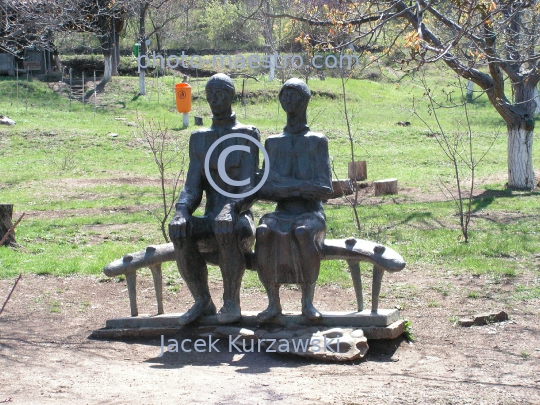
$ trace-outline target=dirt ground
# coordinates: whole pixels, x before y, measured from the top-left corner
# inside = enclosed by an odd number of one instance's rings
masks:
[[[532,282],[521,278],[496,280],[484,278],[435,274],[425,270],[411,268],[400,273],[385,276],[381,307],[403,306],[402,317],[411,320],[415,342],[411,343],[402,338],[391,341],[370,341],[370,350],[364,360],[338,364],[316,362],[294,356],[265,353],[229,353],[226,343],[218,347],[221,353],[167,353],[159,358],[160,340],[151,338],[126,341],[102,341],[88,338],[92,331],[104,327],[106,319],[130,314],[125,281],[102,281],[95,277],[23,276],[0,319],[0,402],[10,400],[18,404],[260,404],[272,403],[289,404],[540,404],[540,306],[538,300],[518,301],[510,299],[514,284]],[[355,310],[354,290],[325,286],[317,288],[315,305],[321,310]],[[508,311],[510,322],[465,328],[455,325],[456,316],[499,310]],[[165,292],[165,312],[181,312],[190,307],[191,298],[184,284],[175,292],[168,287]],[[156,309],[151,276],[143,276],[138,281],[139,313],[155,313]],[[257,289],[243,289],[242,304],[244,310],[263,310],[266,303],[265,295]],[[299,309],[300,293],[294,289],[283,289],[282,296],[286,309]],[[0,280],[0,297],[2,301],[12,286],[13,280]],[[188,328],[176,336],[165,336],[179,340],[196,335],[197,328]],[[216,304],[220,303],[221,283],[212,283],[211,288]],[[467,291],[482,291],[483,298],[467,299]],[[369,305],[370,278],[366,276],[364,290]]]

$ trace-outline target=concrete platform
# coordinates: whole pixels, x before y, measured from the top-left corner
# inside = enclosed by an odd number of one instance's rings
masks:
[[[146,327],[136,328],[105,328],[93,331],[90,337],[96,339],[109,339],[113,340],[118,339],[141,338],[156,338],[162,335],[171,336],[178,334],[186,327],[178,326],[177,327],[161,328]],[[392,324],[384,327],[360,327],[357,329],[362,329],[366,338],[369,340],[390,339],[395,339],[405,332],[405,322],[401,319]]]
[[[294,324],[310,326],[330,326],[353,327],[385,327],[399,320],[399,311],[395,309],[381,309],[376,314],[368,310],[360,312],[323,312],[321,320],[313,321],[309,321],[299,312],[284,312],[284,314],[273,319],[267,323],[277,325],[285,325]],[[179,313],[173,313],[153,316],[147,315],[141,315],[134,317],[115,318],[106,321],[106,328],[114,328],[118,329],[129,328],[178,328],[178,318],[183,314]],[[242,313],[242,319],[237,324],[248,327],[260,325],[256,319],[257,311],[246,311]],[[201,318],[197,323],[200,325],[220,325],[217,321],[216,316],[207,316]]]
[[[362,329],[368,339],[395,339],[404,332],[405,328],[404,322],[400,318],[399,311],[394,309],[388,310],[383,309],[374,314],[369,311],[357,312],[324,312],[322,318],[317,321],[309,321],[298,312],[286,312],[281,316],[275,318],[267,324],[279,326],[285,326],[293,324],[307,326],[332,327],[350,327]],[[156,337],[175,334],[186,328],[178,324],[178,318],[183,314],[177,313],[152,316],[144,315],[133,317],[114,318],[106,321],[106,327],[93,332],[91,337],[99,339],[116,339],[142,337]],[[260,325],[256,319],[257,311],[247,311],[242,313],[242,320],[233,325],[254,329],[258,329]],[[215,326],[222,325],[217,322],[216,316],[208,316],[202,318],[197,322],[190,325],[188,327],[200,325]]]

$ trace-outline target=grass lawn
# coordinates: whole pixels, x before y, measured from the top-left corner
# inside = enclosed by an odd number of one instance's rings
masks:
[[[12,277],[20,272],[61,275],[78,273],[99,275],[104,265],[126,253],[163,241],[154,213],[159,209],[160,190],[157,169],[139,133],[142,122],[159,121],[169,128],[180,145],[184,145],[194,127],[182,129],[180,115],[175,112],[172,89],[179,77],[167,76],[159,79],[147,78],[147,96],[138,96],[138,79],[131,77],[115,77],[103,94],[98,94],[96,113],[92,103],[83,104],[51,90],[46,83],[0,78],[0,115],[8,115],[18,123],[15,127],[0,127],[0,203],[15,203],[16,214],[28,212],[17,231],[18,250],[0,249],[0,278]],[[483,95],[470,104],[475,153],[479,156],[489,149],[477,172],[477,188],[480,195],[475,199],[470,243],[462,243],[454,203],[443,196],[439,188],[441,181],[452,185],[452,169],[433,136],[413,112],[413,107],[427,120],[432,119],[418,82],[403,78],[398,81],[349,80],[346,85],[355,143],[355,160],[367,160],[369,181],[393,177],[399,179],[400,195],[381,198],[365,196],[359,211],[363,231],[355,229],[351,208],[345,205],[327,205],[328,238],[356,236],[387,244],[402,254],[410,270],[425,269],[443,275],[461,273],[511,280],[524,275],[527,282],[515,283],[515,299],[528,299],[540,296],[540,191],[518,192],[505,190],[506,174],[506,129],[504,123]],[[310,80],[309,85],[313,93],[308,120],[312,130],[326,134],[330,141],[330,153],[338,178],[345,178],[351,153],[342,111],[340,79]],[[286,116],[278,107],[279,80],[269,83],[261,76],[258,82],[250,79],[245,82],[246,105],[236,102],[235,109],[241,122],[258,126],[264,138],[282,130]],[[429,87],[438,93],[441,101],[460,101],[457,79],[434,70],[428,73]],[[319,283],[350,285],[345,263],[325,262],[320,276]],[[190,80],[194,97],[192,115],[202,116],[206,126],[212,117],[203,97],[205,78]],[[439,112],[445,131],[454,132],[463,116],[462,109],[447,109]],[[253,208],[257,217],[273,209],[272,204],[258,204]],[[245,276],[245,286],[260,286],[256,274],[250,273]],[[534,166],[540,169],[540,147],[537,141],[533,152]],[[165,276],[172,280],[179,277],[172,263],[165,270]],[[212,268],[210,278],[219,279],[219,269]],[[242,90],[242,79],[235,79],[238,93]],[[404,127],[395,124],[406,120],[412,125]]]

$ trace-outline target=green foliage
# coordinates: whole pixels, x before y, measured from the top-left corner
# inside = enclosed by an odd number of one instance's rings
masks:
[[[255,29],[257,25],[252,21],[243,19],[240,14],[241,8],[240,3],[229,3],[225,6],[221,0],[214,0],[207,3],[204,12],[204,31],[214,49],[236,49],[239,47],[246,47],[247,44],[258,46],[257,39],[260,35]]]
[[[476,299],[481,297],[479,296],[481,296],[479,292],[475,291],[472,291],[468,293],[467,297],[471,299]]]
[[[99,274],[106,264],[124,255],[161,241],[159,227],[149,212],[159,207],[159,184],[154,164],[143,144],[134,138],[138,118],[164,122],[180,140],[186,141],[194,128],[182,129],[181,116],[175,113],[171,89],[180,77],[170,75],[159,79],[148,76],[148,96],[137,96],[137,78],[114,77],[105,94],[98,95],[98,106],[95,119],[92,105],[73,101],[70,108],[68,99],[52,91],[46,83],[20,79],[18,97],[15,78],[0,78],[0,115],[7,115],[16,120],[17,126],[0,128],[0,193],[3,202],[14,203],[16,212],[28,212],[17,230],[17,239],[24,249],[0,249],[0,278],[15,277],[19,272],[62,275],[75,274]],[[511,284],[513,276],[526,274],[535,281],[516,285],[512,296],[517,300],[539,298],[537,256],[540,250],[539,191],[517,192],[503,189],[506,173],[506,137],[500,136],[477,171],[479,196],[473,202],[473,229],[470,244],[459,243],[454,204],[437,195],[439,178],[448,178],[452,173],[436,143],[411,112],[412,97],[421,97],[421,90],[403,80],[399,86],[390,83],[351,79],[347,83],[347,97],[352,109],[356,159],[367,161],[369,181],[392,177],[399,178],[400,195],[378,198],[362,194],[359,213],[363,231],[355,230],[351,209],[346,205],[326,205],[327,238],[359,237],[380,242],[393,248],[405,258],[409,269],[429,269],[442,275],[473,274]],[[339,81],[328,78],[324,81],[310,80],[309,85],[313,93],[308,120],[312,130],[327,134],[332,159],[339,178],[346,178],[349,153],[339,98]],[[279,80],[269,83],[260,75],[258,81],[246,80],[246,106],[237,100],[234,106],[240,121],[257,126],[261,131],[263,139],[282,130],[286,117],[278,107]],[[494,132],[506,130],[502,121],[482,95],[472,106],[475,139],[480,149],[489,143]],[[323,262],[319,282],[350,287],[351,282],[345,262]],[[211,114],[204,99],[204,79],[191,78],[194,98],[192,115],[202,115],[206,126],[210,123]],[[455,78],[433,71],[428,74],[430,86],[452,90]],[[399,299],[407,299],[415,292],[412,285],[388,287]],[[257,203],[254,207],[256,222],[264,213],[274,210],[274,204]],[[256,272],[245,272],[244,285],[261,288]],[[440,117],[450,127],[460,118],[458,112],[450,110]],[[537,141],[533,151],[534,166],[540,166],[540,145]],[[445,298],[451,286],[441,283],[433,287]],[[212,279],[221,280],[219,269],[210,269]],[[363,279],[369,281],[369,269],[362,265]],[[411,121],[408,127],[396,126],[397,121]],[[239,94],[242,88],[242,79],[235,79]],[[171,263],[171,273],[178,277]],[[112,132],[119,134],[114,138],[108,135]]]
[[[405,330],[403,334],[404,338],[409,342],[414,342],[415,339],[414,338],[412,330],[412,321],[408,320],[404,320],[405,326]]]

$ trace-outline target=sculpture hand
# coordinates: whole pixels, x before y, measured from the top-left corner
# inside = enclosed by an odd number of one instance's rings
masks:
[[[187,225],[188,219],[182,213],[176,212],[175,215],[169,224],[169,234],[171,238],[186,238],[187,234]]]
[[[215,234],[228,235],[226,234],[232,235],[236,221],[237,215],[233,207],[229,205],[224,206],[219,215],[214,219],[213,229]]]
[[[317,200],[321,199],[322,195],[322,194],[326,194],[331,195],[331,190],[327,187],[318,185],[310,184],[309,185],[305,185],[302,189],[302,197],[310,199]]]

